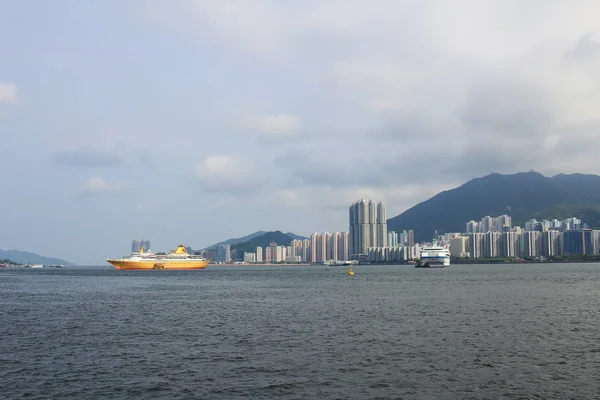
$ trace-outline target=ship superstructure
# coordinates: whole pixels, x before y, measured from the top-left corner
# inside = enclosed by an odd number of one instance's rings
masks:
[[[450,265],[450,252],[448,246],[443,246],[439,245],[435,244],[429,246],[425,246],[421,251],[419,259],[419,263],[416,267],[433,268],[441,268],[446,267]]]

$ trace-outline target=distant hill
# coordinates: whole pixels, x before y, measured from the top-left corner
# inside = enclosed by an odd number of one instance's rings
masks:
[[[284,234],[290,237],[294,240],[304,240],[309,239],[308,237],[304,237],[304,236],[297,235],[291,232],[287,232]]]
[[[388,230],[399,231],[410,229],[415,230],[415,241],[429,241],[436,230],[441,233],[450,232],[464,232],[466,223],[471,220],[478,220],[487,215],[494,217],[503,214],[511,215],[514,225],[522,225],[531,218],[556,218],[577,217],[594,227],[600,227],[600,176],[581,174],[560,174],[553,177],[546,177],[534,171],[507,175],[493,173],[481,178],[474,179],[457,188],[442,192],[425,201],[418,204],[395,217],[388,219]]]
[[[227,245],[225,244],[233,245],[238,243],[242,243],[247,242],[257,237],[262,236],[268,233],[272,233],[273,232],[262,231],[258,231],[251,234],[238,238],[233,238],[217,243],[205,248],[207,250],[213,249],[220,245]],[[301,240],[307,239],[306,237],[300,236],[290,232],[289,232],[284,234],[284,235],[288,236],[292,239]],[[279,230],[275,232],[280,232]]]
[[[260,236],[266,233],[266,231],[258,231],[251,234],[238,238],[231,238],[217,243],[207,247],[203,250],[210,250],[215,248],[220,245],[225,245],[227,244],[232,245],[234,244],[248,241],[255,237]]]
[[[61,259],[42,256],[38,254],[30,252],[25,251],[13,250],[0,250],[0,259],[7,259],[20,264],[33,264],[56,265],[60,265],[71,266],[76,265],[70,262]]]
[[[270,232],[266,232],[259,236],[254,237],[248,241],[240,243],[237,243],[231,246],[231,250],[239,253],[248,252],[255,252],[257,246],[263,247],[267,247],[271,242],[275,242],[279,245],[288,246],[291,242],[291,241],[297,238],[303,238],[296,240],[301,240],[305,238],[295,235],[291,236],[290,234],[283,233],[280,231],[272,231]]]

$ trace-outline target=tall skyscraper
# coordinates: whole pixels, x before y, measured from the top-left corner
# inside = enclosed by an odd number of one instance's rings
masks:
[[[133,240],[132,243],[132,247],[131,249],[132,253],[136,253],[140,251],[141,247],[141,240]]]
[[[150,250],[151,248],[151,244],[150,240],[146,240],[142,239],[143,240],[133,240],[132,243],[132,252],[139,252],[142,248],[146,251]]]
[[[407,233],[407,245],[410,246],[414,246],[415,244],[414,231],[412,230],[408,230]]]
[[[387,243],[388,235],[386,216],[386,208],[383,202],[377,202],[376,221],[376,236],[375,240],[376,244],[376,247],[387,247]]]
[[[350,245],[350,254],[367,254],[370,247],[387,247],[387,233],[386,210],[383,202],[376,203],[371,200],[366,200],[362,199],[352,204],[349,208],[349,223]]]

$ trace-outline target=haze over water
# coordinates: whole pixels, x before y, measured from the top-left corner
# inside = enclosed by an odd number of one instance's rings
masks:
[[[600,354],[600,264],[536,265],[458,265],[432,270],[392,266],[356,266],[353,279],[346,274],[347,268],[299,267],[210,267],[203,271],[123,271],[95,269],[38,270],[10,269],[0,270],[0,398],[74,398],[97,399],[154,398],[185,399],[274,398],[516,398],[599,398]]]

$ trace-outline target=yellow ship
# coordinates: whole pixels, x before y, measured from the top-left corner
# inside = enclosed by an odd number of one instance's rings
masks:
[[[180,270],[203,269],[208,265],[208,260],[202,257],[189,254],[187,250],[183,245],[179,245],[174,252],[168,254],[158,255],[150,252],[146,252],[143,247],[139,253],[132,253],[130,257],[118,259],[107,259],[107,261],[119,270],[150,270],[154,269],[163,270]]]

